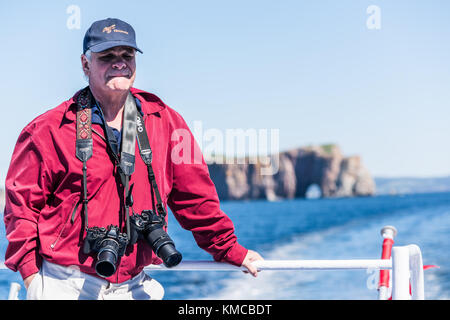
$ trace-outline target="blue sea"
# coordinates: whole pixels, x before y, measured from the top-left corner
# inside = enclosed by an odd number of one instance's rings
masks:
[[[243,246],[257,251],[267,260],[322,259],[380,259],[383,239],[379,232],[384,225],[393,225],[399,231],[394,245],[416,244],[421,248],[424,264],[432,264],[441,267],[425,270],[425,299],[450,299],[450,193],[420,194],[332,199],[299,199],[274,202],[262,201],[222,201],[221,207],[233,220],[239,241]],[[165,287],[165,299],[275,299],[378,299],[377,285],[378,270],[370,270],[306,271],[261,271],[256,278],[239,271],[150,271],[150,275]],[[211,260],[210,255],[198,248],[190,232],[182,229],[170,213],[168,231],[186,260]],[[8,270],[0,270],[0,299],[7,299],[11,282],[22,282],[19,274]],[[0,252],[3,259],[7,243],[3,224],[0,228]],[[24,299],[26,294],[22,287],[18,298]]]

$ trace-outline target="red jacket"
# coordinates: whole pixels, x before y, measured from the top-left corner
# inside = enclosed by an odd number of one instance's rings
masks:
[[[23,129],[15,147],[6,180],[6,202],[4,218],[9,245],[6,252],[5,265],[15,271],[19,271],[24,278],[38,271],[42,258],[60,265],[77,265],[82,272],[95,275],[94,263],[95,255],[85,255],[82,251],[85,234],[82,224],[82,205],[78,206],[74,222],[71,224],[71,213],[82,196],[82,163],[75,157],[76,123],[76,96],[39,116]],[[248,250],[237,243],[232,222],[220,208],[216,189],[210,178],[208,168],[195,141],[191,132],[182,117],[153,94],[132,88],[131,92],[141,103],[145,123],[153,153],[153,166],[159,190],[165,206],[169,206],[182,227],[191,231],[199,246],[213,255],[214,259],[240,266]],[[123,192],[117,169],[107,151],[102,126],[93,123],[93,156],[87,162],[87,179],[89,226],[123,225],[123,218],[120,213],[123,208],[122,198]],[[114,283],[126,281],[140,272],[146,265],[162,263],[144,241],[139,241],[131,250],[127,250],[118,265],[116,273],[106,280]],[[135,171],[131,177],[129,185],[133,184],[134,212],[153,208],[147,169],[141,158],[136,143],[136,158]]]

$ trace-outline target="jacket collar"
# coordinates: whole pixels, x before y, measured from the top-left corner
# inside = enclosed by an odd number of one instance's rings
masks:
[[[141,104],[142,112],[147,115],[157,113],[163,110],[167,107],[162,100],[155,95],[151,93],[135,88],[130,88],[132,95],[138,99]],[[64,114],[64,117],[72,121],[76,121],[77,104],[77,100],[78,96],[82,90],[78,90],[72,98],[66,101],[66,106]]]

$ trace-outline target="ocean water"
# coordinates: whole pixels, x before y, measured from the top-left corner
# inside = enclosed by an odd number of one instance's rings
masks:
[[[384,225],[393,225],[399,230],[394,245],[416,244],[421,248],[424,264],[439,265],[438,269],[425,270],[425,299],[450,299],[450,192],[391,196],[381,196],[361,198],[325,199],[298,199],[275,202],[259,201],[222,202],[221,207],[233,220],[240,244],[257,251],[267,260],[324,259],[380,259],[383,240],[379,232]],[[239,271],[150,271],[150,275],[162,283],[165,289],[165,299],[355,299],[359,300],[377,299],[378,270],[321,270],[305,271],[261,271],[256,278]],[[211,260],[210,255],[198,248],[190,232],[182,229],[170,213],[168,231],[186,260]],[[19,274],[8,270],[0,270],[0,299],[7,299],[11,282],[22,283]],[[2,259],[7,246],[3,223],[0,227],[0,252]],[[19,299],[25,299],[25,289],[21,289]]]

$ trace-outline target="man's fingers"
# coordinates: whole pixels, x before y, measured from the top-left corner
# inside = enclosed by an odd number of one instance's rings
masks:
[[[248,270],[252,276],[257,277],[257,275],[258,271],[256,267],[255,267],[250,263],[247,267]]]
[[[251,267],[247,267],[246,265],[247,270],[243,270],[243,272],[247,274],[250,273],[252,276],[257,277],[257,273],[259,272],[255,267],[254,269]]]
[[[252,262],[260,260],[264,260],[257,252],[250,250],[248,250],[247,255],[246,255],[242,264],[248,271],[244,271],[245,273],[249,273],[253,275],[255,277],[257,277],[258,270],[257,270],[256,266],[253,265]]]

